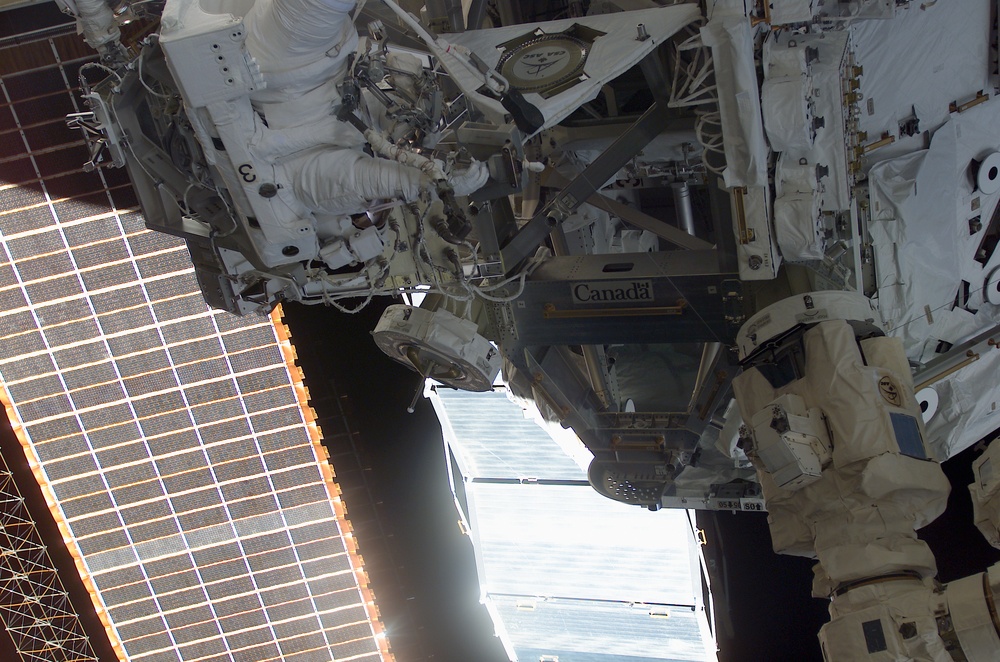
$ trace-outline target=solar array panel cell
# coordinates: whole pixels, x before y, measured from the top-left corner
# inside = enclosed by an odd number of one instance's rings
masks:
[[[54,95],[17,102],[13,104],[13,110],[19,118],[26,118],[30,121],[35,118],[54,117],[64,116],[75,111],[73,100],[69,93]],[[32,143],[32,149],[41,149],[58,144],[66,140],[65,127],[60,127],[59,135],[53,136],[54,141],[36,145]],[[39,137],[34,135],[35,139]]]
[[[123,380],[123,384],[129,396],[133,398],[141,398],[144,396],[176,387],[176,382],[174,377],[169,370],[162,370]]]
[[[65,245],[61,233],[51,225],[51,213],[49,225],[38,231],[11,238],[6,241],[6,248],[8,253],[15,262],[19,272],[22,267],[22,263],[29,266],[37,262],[40,256],[65,251]],[[49,272],[44,276],[51,276],[54,272]]]
[[[151,310],[145,308],[137,309],[126,309],[101,315],[99,321],[101,329],[105,335],[111,335],[125,332],[132,328],[155,325],[155,320]]]
[[[30,282],[48,278],[55,273],[66,273],[72,271],[73,265],[70,255],[60,247],[60,252],[51,253],[35,259],[18,262],[18,271],[22,280],[26,282]],[[54,319],[52,323],[58,323]]]
[[[74,198],[54,198],[50,207],[57,219],[64,224],[64,234],[70,247],[78,246],[78,242],[74,240],[75,231],[70,223],[97,215],[107,213],[108,197],[106,192],[102,191],[95,193],[90,193]]]
[[[201,305],[202,301],[201,294],[189,294],[174,299],[168,300],[154,304],[153,309],[154,314],[157,320],[161,322],[166,322],[176,319],[189,316],[193,306]]]
[[[206,425],[217,421],[239,417],[244,415],[244,409],[238,400],[234,399],[216,401],[191,407],[191,414],[196,423],[200,425]]]
[[[225,524],[228,521],[226,509],[221,506],[216,507],[202,508],[178,516],[178,521],[186,532],[190,532],[217,526]]]
[[[97,243],[85,245],[72,250],[73,257],[79,269],[87,269],[107,264],[129,260],[128,248],[124,240],[119,238],[111,238]]]
[[[137,257],[149,254],[167,251],[184,250],[184,244],[180,239],[160,233],[152,233],[145,230],[143,218],[138,214],[126,214],[121,217],[123,229],[127,234],[127,243],[132,254]],[[180,266],[177,260],[173,264]]]
[[[55,493],[64,503],[63,511],[68,519],[72,520],[84,517],[91,513],[113,509],[115,505],[110,496],[104,488],[99,492],[81,492],[81,490],[73,489],[75,481],[66,481],[53,486]]]
[[[119,402],[125,398],[125,393],[121,383],[105,383],[72,392],[71,397],[76,410],[83,410],[93,408],[99,408],[106,405]]]
[[[122,487],[115,490],[114,497],[119,506],[143,503],[165,497],[165,492],[159,483],[151,482]],[[130,444],[125,448],[137,448],[138,444]],[[138,450],[135,455],[139,455]]]
[[[18,285],[18,275],[10,262],[0,263],[0,288],[10,288]],[[15,217],[15,215],[0,215],[0,232],[3,232],[3,223],[8,216]],[[5,190],[0,190],[0,204],[3,204],[3,194],[11,189]]]
[[[218,338],[211,337],[173,346],[168,349],[170,358],[175,365],[180,365],[203,361],[214,358],[223,356],[223,352],[221,344]]]
[[[12,183],[30,182],[35,179],[36,173],[33,162],[27,158],[21,158],[8,161],[4,163],[4,179]]]
[[[5,290],[0,290],[0,309],[7,310],[16,310],[24,307],[28,304],[21,289],[7,289]],[[9,339],[13,340],[14,336]]]
[[[98,555],[111,552],[114,550],[126,550],[131,543],[124,531],[113,531],[78,541],[78,545],[83,553],[94,558],[99,558]],[[92,570],[96,572],[98,566],[94,564],[90,564]],[[130,554],[129,550],[119,553]]]
[[[16,133],[8,133],[4,134],[0,134],[0,158],[10,158],[21,154],[24,147],[21,137]]]
[[[154,617],[159,614],[159,608],[154,599],[147,599],[110,609],[109,611],[112,617],[117,621],[123,622],[136,620],[144,618]]]
[[[86,341],[100,337],[101,331],[94,319],[89,318],[82,320],[46,327],[44,334],[48,346],[53,349]]]
[[[171,369],[170,357],[166,351],[161,347],[135,355],[124,356],[115,360],[115,366],[119,374],[124,378]]]
[[[53,393],[62,393],[63,389],[61,381],[57,375],[49,375],[9,385],[8,390],[12,397],[16,398],[20,401],[25,402],[42,398]]]
[[[184,662],[223,662],[228,662],[232,659],[224,642],[218,639],[213,639],[206,641],[201,641],[179,647],[177,653]]]
[[[49,301],[81,295],[83,291],[76,275],[65,276],[35,281],[25,286],[25,292],[32,305],[37,306]]]
[[[53,326],[76,321],[91,321],[92,313],[88,300],[80,298],[61,301],[36,309],[36,314],[43,318],[45,325]],[[57,258],[66,260],[65,264],[70,271],[72,263],[66,253],[61,253],[56,256],[50,256],[44,259],[47,263],[46,267],[60,266],[58,264],[54,265],[50,261]],[[51,275],[52,271],[48,269],[46,275]]]
[[[0,230],[6,235],[13,235],[32,232],[50,226],[52,222],[52,212],[48,206],[27,207],[18,213],[0,214]],[[0,194],[0,204],[4,204],[9,199],[11,206],[20,206],[24,203],[31,204],[28,200],[11,200],[12,196],[9,192],[16,189],[8,189]],[[13,147],[19,151],[23,151],[23,144],[18,136],[14,142]],[[7,172],[6,163],[3,169]]]
[[[59,498],[66,501],[76,499],[74,503],[77,508],[87,508],[84,510],[77,510],[77,512],[93,512],[112,505],[110,499],[106,493],[106,485],[102,476],[96,473],[87,473],[76,476],[69,480],[63,481],[53,486]],[[82,497],[93,499],[100,505],[85,506],[80,502]],[[71,508],[66,510],[68,516],[73,509]],[[87,455],[80,454],[81,459]]]
[[[0,333],[4,334],[8,337],[24,333],[30,333],[36,326],[34,318],[31,312],[25,310],[0,317]]]

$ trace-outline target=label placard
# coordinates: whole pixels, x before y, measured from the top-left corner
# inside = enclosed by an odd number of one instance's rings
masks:
[[[651,280],[626,280],[624,281],[590,281],[571,283],[570,288],[573,302],[577,304],[637,303],[655,301]]]

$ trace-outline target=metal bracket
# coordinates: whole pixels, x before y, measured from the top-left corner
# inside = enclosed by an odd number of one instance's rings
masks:
[[[607,181],[667,126],[666,108],[655,102],[651,107],[606,150],[556,195],[554,199],[534,216],[502,249],[501,256],[505,271],[509,271],[534,252],[551,231],[590,197]]]

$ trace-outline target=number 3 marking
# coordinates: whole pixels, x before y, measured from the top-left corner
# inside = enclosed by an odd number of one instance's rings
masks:
[[[239,166],[238,169],[239,174],[241,175],[244,182],[249,183],[256,181],[256,176],[252,164],[246,163]]]

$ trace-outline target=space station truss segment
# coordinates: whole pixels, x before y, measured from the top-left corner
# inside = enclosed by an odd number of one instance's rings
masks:
[[[24,662],[97,662],[97,657],[31,514],[6,462],[0,456],[0,621]],[[6,393],[0,393],[6,406]]]

